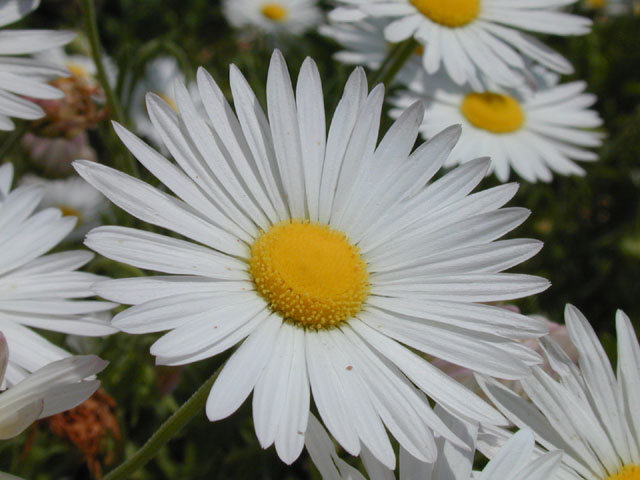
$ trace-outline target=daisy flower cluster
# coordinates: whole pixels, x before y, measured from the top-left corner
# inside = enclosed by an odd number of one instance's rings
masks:
[[[462,162],[471,148],[481,145],[481,149],[492,157],[492,171],[502,183],[508,180],[511,170],[528,182],[551,182],[554,173],[565,175],[584,175],[584,170],[575,161],[592,162],[598,158],[592,148],[600,146],[603,135],[597,128],[603,124],[597,113],[589,108],[597,101],[594,95],[585,94],[585,82],[559,83],[559,76],[574,72],[571,63],[526,32],[550,35],[585,35],[592,25],[589,19],[565,12],[563,8],[575,2],[562,0],[544,2],[485,0],[444,1],[436,0],[340,0],[337,8],[330,13],[331,24],[321,27],[320,32],[335,40],[346,49],[335,55],[338,61],[363,64],[375,69],[395,43],[413,41],[416,48],[396,79],[404,88],[393,97],[392,104],[402,110],[419,98],[426,104],[421,134],[427,140],[450,124],[463,124],[463,136],[447,166]]]
[[[607,136],[586,81],[560,79],[575,72],[569,60],[542,42],[589,34],[592,23],[576,0],[309,0],[220,0],[209,17],[199,2],[184,2],[184,17],[159,15],[142,30],[131,11],[128,24],[109,21],[125,1],[96,14],[94,0],[81,0],[86,36],[66,47],[76,34],[61,30],[0,30],[0,128],[13,131],[0,142],[0,367],[0,467],[0,478],[102,478],[109,480],[135,478],[315,478],[348,480],[640,480],[640,345],[632,321],[620,309],[616,315],[617,349],[561,294],[565,325],[548,320],[534,295],[546,292],[552,281],[582,267],[568,253],[563,264],[530,266],[544,245],[529,232],[576,231],[575,225],[529,226],[530,207],[571,190],[553,174],[586,176]],[[0,27],[16,22],[40,6],[37,0],[0,0]],[[603,195],[573,215],[600,220],[613,200]],[[593,294],[595,281],[585,269],[580,301]],[[509,184],[511,170],[530,185]],[[182,428],[203,411],[199,428]],[[171,33],[141,41],[169,24]],[[200,40],[222,36],[214,49]],[[623,21],[635,22],[631,9],[625,11]],[[613,231],[598,243],[610,247]]]

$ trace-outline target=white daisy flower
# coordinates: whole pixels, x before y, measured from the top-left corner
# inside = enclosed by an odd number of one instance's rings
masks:
[[[53,180],[38,177],[34,175],[27,175],[21,179],[21,185],[39,185],[45,190],[38,209],[55,208],[60,210],[64,216],[71,216],[76,217],[77,223],[72,233],[68,236],[66,240],[77,240],[83,238],[86,233],[93,228],[102,224],[101,217],[108,207],[108,203],[105,197],[97,191],[81,178],[76,176],[70,177],[65,179]]]
[[[109,323],[109,319],[102,313],[111,309],[115,305],[108,302],[86,300],[74,300],[94,296],[91,285],[102,277],[76,270],[93,258],[88,251],[70,251],[44,255],[71,232],[76,222],[75,217],[64,217],[60,210],[51,208],[32,214],[45,194],[41,186],[23,186],[10,191],[13,173],[11,164],[5,164],[0,169],[0,329],[7,339],[10,349],[9,360],[4,383],[11,386],[25,378],[28,372],[33,372],[52,362],[71,355],[27,327],[87,336],[101,336],[110,334],[116,331]]]
[[[145,104],[145,95],[149,92],[156,94],[168,103],[172,108],[176,109],[174,86],[176,82],[185,82],[185,77],[176,58],[168,56],[159,56],[146,65],[145,75],[135,86],[131,95],[130,108],[130,114],[136,128],[136,132],[150,139],[154,145],[162,145],[162,138],[154,127],[149,118]],[[188,87],[194,94],[197,89],[194,83]]]
[[[585,9],[595,11],[598,13],[610,16],[628,15],[632,13],[636,15],[640,15],[640,2],[636,0],[582,0],[582,5]]]
[[[83,80],[92,85],[99,86],[99,82],[96,77],[97,71],[95,64],[92,58],[86,55],[78,54],[68,54],[64,47],[55,47],[39,53],[35,55],[35,58],[48,61],[56,64],[65,67],[71,75]],[[109,56],[103,54],[102,59],[106,72],[107,79],[110,85],[115,85],[118,71],[117,67],[113,61]]]
[[[239,29],[249,27],[269,33],[279,33],[300,34],[322,21],[322,13],[317,4],[317,0],[279,0],[275,1],[261,0],[224,0],[222,6],[225,17],[232,26]]]
[[[552,171],[565,175],[584,175],[584,171],[575,161],[591,162],[598,159],[598,155],[589,149],[601,145],[603,133],[592,129],[602,126],[602,121],[597,112],[590,108],[597,100],[595,95],[584,93],[586,83],[579,81],[559,85],[551,81],[553,77],[541,75],[539,70],[536,75],[548,85],[529,95],[523,95],[513,90],[495,89],[477,93],[469,88],[460,87],[451,82],[443,75],[426,77],[423,82],[412,82],[409,91],[401,92],[391,101],[397,108],[390,113],[396,118],[404,108],[419,99],[425,100],[425,115],[420,130],[425,139],[431,138],[446,126],[452,124],[461,124],[463,129],[461,138],[445,166],[451,166],[465,161],[472,152],[481,152],[490,156],[492,160],[491,169],[502,182],[508,180],[511,168],[521,177],[530,182],[542,181],[547,182],[552,180]]]
[[[589,19],[562,12],[559,8],[574,3],[578,0],[512,0],[507,2],[499,0],[338,0],[343,6],[331,12],[330,17],[338,21],[357,21],[367,18],[391,18],[395,20],[384,29],[386,41],[397,42],[413,37],[424,46],[423,64],[428,74],[434,74],[442,67],[459,86],[468,83],[476,90],[483,90],[486,79],[506,87],[521,86],[524,82],[523,74],[526,70],[525,57],[560,73],[570,73],[574,70],[567,60],[524,31],[558,35],[581,35],[589,32],[591,23]]]
[[[476,452],[477,426],[464,422],[449,414],[440,407],[436,407],[436,411],[456,435],[464,441],[464,448],[453,444],[443,438],[437,438],[437,461],[433,464],[427,464],[418,460],[400,446],[399,472],[397,476],[383,465],[363,446],[361,458],[370,480],[458,480],[547,480],[558,470],[562,454],[559,450],[534,458],[534,436],[530,430],[520,430],[500,449],[492,460],[480,471],[472,471]],[[305,445],[316,467],[320,472],[324,480],[365,480],[363,474],[340,458],[330,437],[317,419],[311,414],[305,440]]]
[[[135,306],[114,317],[113,326],[134,334],[171,330],[150,348],[160,365],[182,365],[208,358],[241,343],[220,374],[209,395],[206,410],[209,420],[223,419],[235,411],[253,391],[254,425],[262,447],[273,445],[282,459],[291,464],[303,448],[311,395],[326,426],[349,453],[359,454],[361,442],[389,468],[396,462],[385,426],[409,452],[424,461],[434,461],[436,452],[432,429],[454,442],[455,438],[409,382],[458,414],[496,425],[504,420],[482,400],[398,342],[500,378],[520,378],[542,359],[516,339],[538,337],[547,331],[541,322],[492,306],[477,303],[525,296],[544,290],[549,284],[540,277],[498,273],[534,255],[542,245],[534,240],[493,241],[526,220],[528,210],[502,207],[518,189],[514,184],[467,196],[483,177],[489,164],[485,158],[470,162],[425,188],[456,142],[460,130],[454,126],[411,154],[423,113],[420,102],[408,109],[376,148],[384,90],[381,84],[368,94],[367,80],[361,67],[351,75],[327,133],[321,81],[315,63],[307,58],[300,72],[295,95],[283,56],[277,51],[272,57],[267,83],[268,116],[264,114],[243,75],[232,65],[230,82],[237,118],[216,83],[204,69],[198,71],[198,85],[207,116],[199,116],[185,86],[176,88],[177,112],[153,93],[147,97],[151,119],[178,165],[171,163],[119,125],[115,131],[139,161],[178,197],[171,196],[121,172],[90,162],[75,162],[79,174],[116,204],[138,218],[185,236],[188,240],[116,226],[93,229],[85,244],[108,258],[170,275],[105,281],[95,288],[105,298]]]
[[[69,71],[52,63],[15,55],[27,55],[68,43],[74,38],[75,33],[67,31],[41,30],[23,30],[13,29],[0,31],[0,130],[13,130],[14,124],[11,118],[34,120],[44,116],[44,109],[23,97],[30,97],[40,99],[55,99],[64,96],[61,91],[47,84],[48,80],[68,75]],[[0,5],[0,29],[19,20],[38,7],[40,0],[4,0]]]
[[[100,382],[96,380],[84,380],[88,377],[98,373],[109,363],[93,355],[69,357],[68,358],[51,363],[39,369],[8,390],[0,393],[0,440],[5,440],[17,436],[35,421],[73,408],[87,399],[98,389]],[[4,335],[0,331],[0,382],[1,384],[9,361],[9,348]],[[0,472],[0,477],[4,478],[4,474]]]
[[[350,65],[362,65],[372,70],[378,70],[394,45],[386,41],[383,34],[384,28],[389,24],[389,20],[379,19],[370,19],[357,22],[331,22],[318,27],[319,33],[334,40],[346,49],[335,53],[334,60]],[[407,60],[398,73],[394,80],[404,84],[409,84],[414,81],[421,82],[424,75],[421,58],[424,49],[420,46],[412,57]]]
[[[545,349],[559,381],[537,368],[533,368],[533,375],[520,381],[531,402],[525,400],[497,382],[479,379],[485,392],[511,421],[521,428],[525,425],[533,431],[540,446],[538,453],[555,449],[564,449],[561,472],[554,478],[560,480],[636,480],[640,478],[640,356],[638,339],[629,318],[621,311],[617,311],[616,320],[618,343],[617,379],[606,353],[589,322],[577,308],[567,304],[565,319],[570,336],[579,353],[578,367],[573,363],[554,342],[544,340]],[[495,442],[503,441],[509,436],[502,433]]]

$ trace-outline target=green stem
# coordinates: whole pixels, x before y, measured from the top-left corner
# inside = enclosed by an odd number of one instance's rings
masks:
[[[165,445],[179,430],[192,420],[195,415],[199,413],[205,404],[209,393],[222,368],[222,365],[177,411],[173,413],[135,454],[105,476],[102,480],[125,480],[130,478],[132,474],[141,468],[157,455],[161,447]]]
[[[6,159],[5,158],[13,149],[20,141],[24,136],[27,131],[27,122],[22,122],[16,126],[16,127],[8,136],[6,140],[0,147],[0,162]]]
[[[410,38],[393,46],[387,57],[374,76],[371,85],[374,86],[379,83],[383,83],[387,89],[395,77],[405,63],[416,51],[419,46],[418,42],[414,38]]]
[[[95,5],[93,0],[81,0],[83,6],[88,37],[91,51],[91,55],[97,70],[97,76],[105,95],[112,117],[121,124],[125,125],[125,117],[120,103],[112,87],[109,82],[102,58],[102,48],[99,35]],[[138,177],[138,170],[136,162],[125,147],[124,152],[122,169],[135,176]]]

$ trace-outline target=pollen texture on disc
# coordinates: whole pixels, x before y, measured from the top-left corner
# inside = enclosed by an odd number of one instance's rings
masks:
[[[307,328],[322,329],[335,327],[358,313],[369,292],[368,272],[358,250],[342,232],[334,230],[325,225],[294,220],[278,223],[258,237],[251,249],[250,272],[259,294],[286,320]]]
[[[409,0],[414,7],[424,15],[434,22],[450,28],[457,28],[466,25],[476,19],[479,13],[480,7],[480,0]]]
[[[620,471],[613,475],[609,476],[606,480],[640,480],[640,466],[634,464],[630,464],[623,467]]]

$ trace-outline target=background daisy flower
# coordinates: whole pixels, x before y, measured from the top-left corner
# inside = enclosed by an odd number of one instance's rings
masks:
[[[490,156],[492,160],[491,170],[503,182],[508,180],[511,168],[521,177],[530,182],[542,181],[547,182],[552,180],[554,172],[564,175],[584,175],[584,170],[575,161],[591,162],[598,159],[598,154],[588,149],[600,146],[604,135],[595,129],[603,124],[597,112],[589,108],[597,101],[595,95],[585,93],[586,83],[579,81],[559,85],[552,80],[554,76],[545,75],[538,70],[537,75],[547,85],[528,95],[516,91],[497,88],[481,92],[455,85],[442,75],[425,76],[422,82],[412,82],[409,90],[398,93],[391,101],[397,108],[391,111],[392,117],[396,117],[410,104],[421,98],[425,103],[425,114],[420,130],[425,139],[431,138],[446,126],[452,124],[461,124],[463,128],[461,138],[445,166],[457,165],[469,157],[469,153],[479,151]]]
[[[317,4],[317,0],[279,0],[275,1],[259,0],[223,0],[222,8],[225,16],[232,26],[239,29],[246,28],[252,28],[269,33],[282,32],[292,34],[299,34],[319,23],[322,19],[322,13]]]
[[[530,430],[520,430],[504,445],[481,471],[472,471],[476,453],[477,426],[460,420],[449,414],[442,408],[436,407],[436,411],[446,423],[464,442],[464,447],[454,445],[442,438],[437,439],[438,453],[436,463],[430,464],[421,462],[400,447],[398,475],[386,468],[363,447],[362,460],[368,475],[371,480],[457,480],[548,480],[559,469],[562,452],[558,451],[550,452],[534,458],[534,437]],[[320,472],[324,480],[366,480],[361,473],[338,456],[331,438],[318,420],[311,414],[305,441],[305,445],[315,465]]]
[[[640,478],[640,370],[640,344],[628,317],[620,309],[616,315],[618,346],[617,377],[599,340],[588,321],[577,308],[567,304],[565,319],[571,339],[579,353],[578,367],[551,341],[545,340],[544,345],[558,381],[538,368],[534,368],[532,377],[521,380],[522,387],[531,400],[527,401],[494,381],[480,380],[482,388],[500,410],[517,426],[527,425],[536,435],[536,440],[546,450],[563,449],[562,472],[553,478],[584,480],[635,480]],[[497,433],[496,444],[508,439],[508,432]]]
[[[501,86],[514,87],[524,84],[525,59],[530,59],[564,75],[574,71],[568,61],[524,31],[555,35],[581,35],[589,32],[591,23],[589,19],[562,12],[561,8],[578,0],[550,0],[539,2],[516,0],[506,2],[499,0],[338,0],[342,6],[330,13],[330,18],[340,21],[358,21],[364,18],[393,18],[392,22],[385,28],[384,34],[387,41],[395,43],[413,37],[424,46],[423,66],[430,75],[443,68],[455,83],[461,85],[468,83],[474,90],[482,90],[486,84],[486,79]]]
[[[55,99],[64,96],[61,91],[47,84],[47,80],[68,75],[69,71],[52,63],[22,56],[35,53],[68,43],[75,37],[75,33],[69,31],[1,29],[0,34],[0,130],[13,130],[14,124],[11,118],[34,120],[44,116],[44,110],[24,97],[30,97],[40,99]],[[18,21],[38,7],[40,0],[4,0],[0,6],[0,28]]]
[[[104,277],[88,273],[75,271],[93,258],[92,253],[85,251],[70,251],[44,255],[71,232],[76,222],[75,218],[70,216],[64,217],[59,209],[49,208],[33,214],[45,193],[40,186],[21,186],[10,192],[13,171],[11,164],[5,164],[0,169],[0,329],[6,337],[9,347],[9,360],[4,383],[13,386],[27,375],[52,362],[69,356],[69,353],[45,339],[28,327],[87,336],[103,336],[115,332],[104,312],[113,308],[114,303],[80,299],[94,296],[91,285]]]
[[[184,236],[189,240],[117,226],[96,228],[88,235],[85,244],[108,258],[170,275],[114,280],[95,285],[100,296],[135,306],[115,316],[113,325],[130,334],[169,331],[150,347],[158,364],[181,365],[211,357],[244,341],[229,359],[210,392],[206,408],[209,420],[223,419],[235,411],[253,391],[253,415],[256,434],[264,449],[274,443],[280,458],[290,464],[302,451],[312,393],[317,408],[328,429],[347,451],[357,456],[363,443],[389,469],[396,463],[387,428],[411,454],[428,463],[435,460],[436,449],[432,430],[456,443],[456,439],[410,382],[459,415],[498,425],[503,419],[481,399],[404,346],[408,346],[502,379],[525,377],[541,357],[517,341],[547,333],[543,322],[481,303],[526,296],[546,289],[549,283],[538,277],[499,273],[534,255],[542,245],[538,241],[518,239],[493,242],[525,220],[528,210],[502,207],[517,191],[513,184],[469,195],[484,176],[489,164],[485,158],[473,161],[429,184],[456,142],[460,130],[453,126],[411,154],[423,113],[420,102],[406,110],[377,145],[384,88],[380,85],[369,92],[362,68],[352,73],[326,135],[324,101],[319,73],[313,60],[305,60],[294,92],[283,56],[274,52],[267,80],[267,116],[239,70],[231,66],[231,85],[237,118],[216,83],[202,68],[198,73],[198,87],[208,117],[200,117],[185,86],[176,87],[177,112],[155,94],[147,97],[152,122],[178,165],[171,163],[118,124],[115,131],[140,162],[178,197],[171,196],[121,172],[90,162],[76,161],[78,173],[117,205],[138,218]]]
[[[0,393],[0,440],[5,440],[18,435],[38,419],[47,417],[72,408],[80,404],[92,395],[98,388],[101,383],[97,380],[86,380],[86,378],[96,374],[103,370],[108,363],[94,355],[76,356],[51,363],[39,369],[8,390]],[[9,347],[4,335],[0,331],[0,383],[2,383],[5,372],[9,362]],[[0,476],[5,475],[0,472]]]
[[[75,228],[66,240],[81,240],[87,232],[98,225],[102,224],[101,217],[108,207],[108,203],[105,197],[88,184],[83,179],[76,176],[63,179],[51,180],[28,174],[21,179],[21,185],[39,185],[45,190],[39,208],[44,209],[53,207],[59,209],[64,216],[74,216],[77,220]]]

